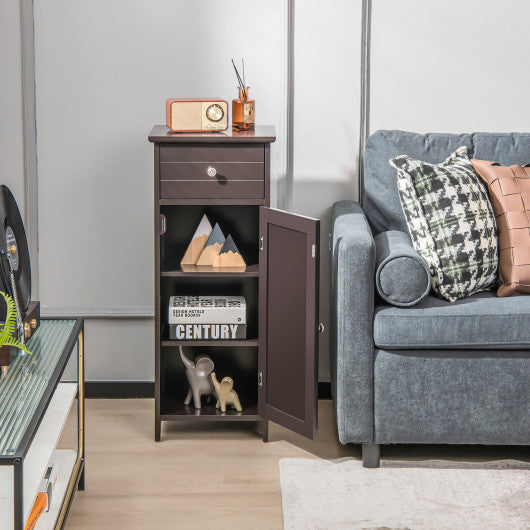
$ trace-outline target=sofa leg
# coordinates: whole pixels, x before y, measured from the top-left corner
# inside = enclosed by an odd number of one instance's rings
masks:
[[[378,468],[380,465],[380,444],[362,444],[362,451],[363,467],[368,468]]]

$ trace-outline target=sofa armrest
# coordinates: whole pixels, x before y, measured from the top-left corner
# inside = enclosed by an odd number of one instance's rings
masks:
[[[373,357],[374,353],[373,332],[374,297],[374,279],[376,252],[374,239],[369,224],[361,206],[353,201],[340,201],[333,206],[331,262],[331,328],[330,367],[333,395],[336,409],[339,438],[342,443],[370,443],[373,439]]]

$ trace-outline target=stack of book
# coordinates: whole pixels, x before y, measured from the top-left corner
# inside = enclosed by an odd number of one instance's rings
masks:
[[[168,319],[170,340],[233,340],[246,338],[246,302],[244,297],[240,296],[171,296],[169,303],[169,310]]]

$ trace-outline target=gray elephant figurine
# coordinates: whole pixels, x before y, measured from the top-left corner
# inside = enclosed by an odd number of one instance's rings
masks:
[[[214,364],[211,358],[205,355],[198,356],[194,362],[186,357],[181,346],[179,346],[180,356],[186,368],[186,374],[190,388],[184,402],[185,405],[189,405],[193,395],[194,405],[196,409],[201,409],[201,395],[212,396],[216,396],[214,387],[211,381],[210,376],[214,368]]]
[[[220,408],[222,413],[226,412],[227,405],[231,405],[239,412],[243,411],[237,394],[233,387],[234,383],[232,377],[223,377],[222,381],[219,384],[215,372],[211,372],[211,379],[213,383],[218,400],[215,408]]]

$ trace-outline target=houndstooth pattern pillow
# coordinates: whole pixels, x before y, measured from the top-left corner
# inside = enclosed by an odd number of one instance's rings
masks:
[[[414,248],[426,262],[432,274],[434,292],[438,296],[450,302],[489,288],[496,280],[498,263],[498,244],[495,218],[486,192],[467,155],[467,147],[463,146],[458,149],[439,165],[415,160],[403,154],[389,161],[397,170],[397,183],[402,206]]]

